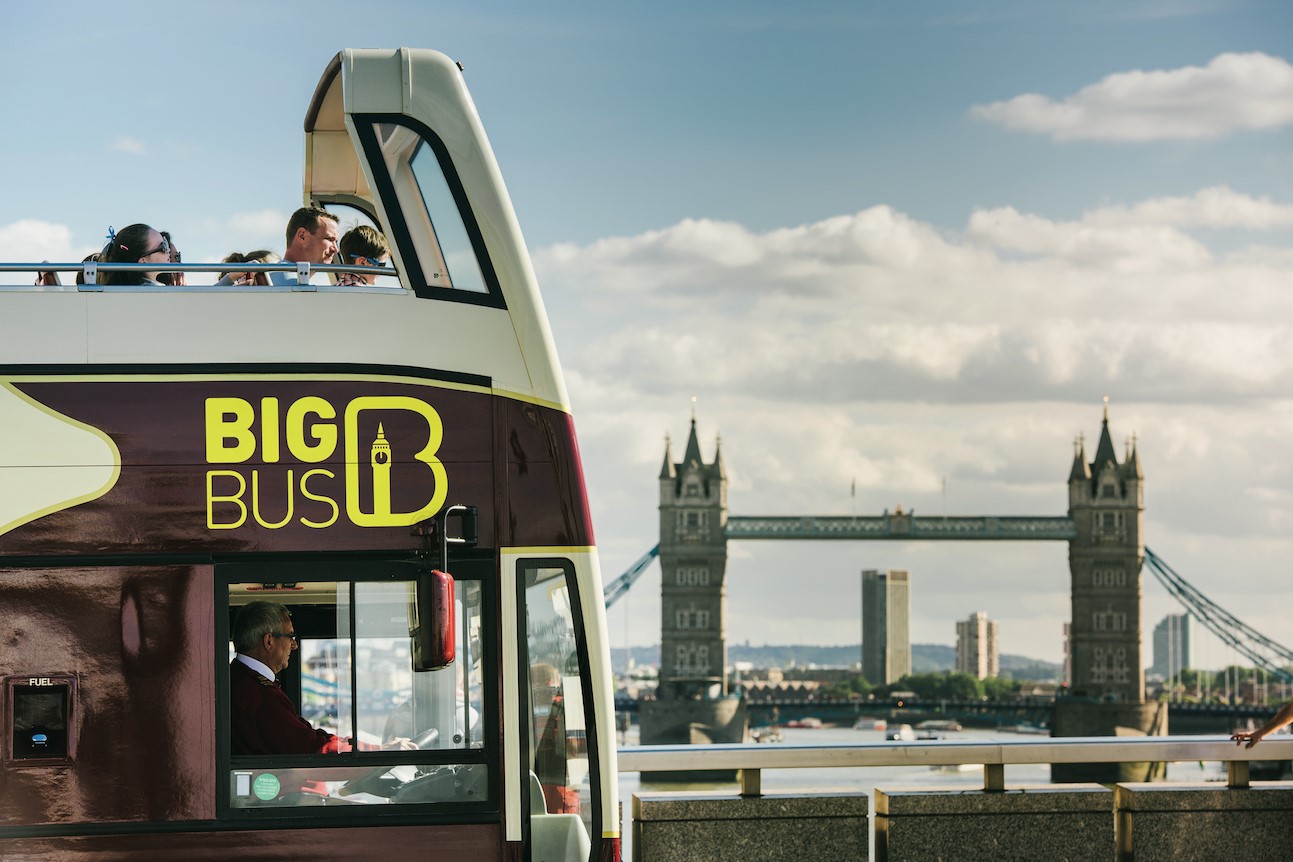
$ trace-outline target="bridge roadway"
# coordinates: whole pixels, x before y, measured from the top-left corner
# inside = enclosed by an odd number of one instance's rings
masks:
[[[880,516],[729,516],[724,534],[728,540],[755,539],[908,540],[1070,541],[1076,538],[1076,528],[1068,516],[915,516],[909,513],[886,513]]]

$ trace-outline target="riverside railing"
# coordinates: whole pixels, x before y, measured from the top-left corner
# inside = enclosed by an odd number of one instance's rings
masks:
[[[762,769],[781,769],[983,765],[985,791],[1005,791],[1005,765],[1027,764],[1214,761],[1226,763],[1228,788],[1249,787],[1249,761],[1293,760],[1293,735],[1279,735],[1265,739],[1250,750],[1218,736],[1136,737],[1072,737],[1031,740],[966,742],[943,740],[932,741],[851,743],[812,745],[790,744],[753,744],[642,746],[617,749],[618,766],[620,773],[669,772],[704,770],[738,770],[742,796],[760,796]]]

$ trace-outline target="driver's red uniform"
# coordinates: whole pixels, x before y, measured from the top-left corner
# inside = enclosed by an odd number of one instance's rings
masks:
[[[312,726],[298,714],[292,702],[277,682],[268,679],[236,658],[230,665],[231,719],[231,733],[232,753],[236,755],[333,753],[352,750],[349,742]]]

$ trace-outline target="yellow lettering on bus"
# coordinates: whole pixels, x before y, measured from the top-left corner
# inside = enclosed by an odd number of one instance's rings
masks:
[[[277,529],[283,527],[292,519],[294,506],[293,470],[287,470],[286,492],[287,500],[286,513],[283,519],[276,523],[267,522],[260,514],[260,493],[259,470],[252,470],[252,514],[257,523],[268,529]]]
[[[332,508],[332,516],[327,521],[319,522],[313,521],[303,516],[299,520],[305,526],[318,529],[327,528],[337,521],[339,516],[339,508],[336,502],[330,498],[313,493],[307,486],[307,481],[313,476],[317,474],[325,476],[330,479],[335,479],[335,474],[325,469],[312,469],[301,476],[300,485],[302,496],[308,499],[325,503]]]
[[[208,471],[206,478],[207,502],[207,523],[208,529],[234,529],[243,525],[247,518],[247,508],[241,499],[246,489],[246,481],[239,472],[228,470]],[[216,523],[214,516],[214,506],[216,502],[230,503],[238,507],[240,515],[236,522],[229,523]],[[214,478],[217,476],[231,477],[238,482],[238,491],[232,496],[225,495],[217,496],[214,492]]]
[[[306,417],[311,414],[326,420],[336,418],[336,409],[327,401],[321,397],[308,396],[295,401],[289,408],[287,414],[287,441],[289,452],[299,460],[306,463],[318,463],[324,461],[334,453],[337,443],[337,428],[331,423],[317,422],[309,426],[310,437],[317,442],[313,444],[306,439],[307,428]]]
[[[443,426],[439,415],[432,407],[421,400],[405,396],[366,396],[354,398],[347,406],[345,416],[346,499],[348,517],[355,525],[366,527],[393,526],[408,526],[424,520],[437,512],[447,498],[447,477],[445,467],[435,455],[443,439]],[[360,458],[359,417],[364,410],[405,410],[421,416],[427,423],[427,441],[424,447],[412,456],[415,461],[421,462],[430,473],[431,497],[425,505],[415,511],[402,513],[392,511],[389,486],[383,481],[374,481],[374,491],[381,487],[386,496],[383,500],[374,499],[372,512],[364,512],[360,507],[360,468],[372,471],[386,469],[370,464],[370,458]],[[426,487],[428,477],[418,476],[411,470],[401,469],[401,479],[416,487]],[[374,440],[364,441],[371,446]]]
[[[253,406],[244,399],[232,397],[212,397],[205,400],[206,435],[206,463],[241,463],[250,459],[255,452],[256,439],[251,430],[255,418]]]
[[[277,463],[279,459],[279,403],[277,398],[264,396],[261,400],[261,432],[262,458],[265,463]]]

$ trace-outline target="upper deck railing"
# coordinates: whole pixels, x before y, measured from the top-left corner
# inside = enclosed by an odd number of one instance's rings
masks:
[[[400,284],[348,285],[325,281],[318,284],[310,283],[314,274],[332,274],[377,275],[382,278],[398,277],[398,272],[390,265],[382,267],[285,262],[269,264],[249,263],[166,263],[100,264],[94,262],[56,263],[0,263],[0,282],[5,282],[4,273],[83,273],[86,284],[16,284],[0,283],[0,292],[99,292],[146,293],[220,292],[243,293],[340,292],[361,292],[399,294],[407,292]],[[296,277],[296,283],[256,285],[187,284],[183,285],[125,284],[104,285],[95,283],[100,272],[160,272],[172,273],[260,273],[283,272]]]
[[[762,769],[853,768],[896,766],[954,766],[966,764],[983,764],[985,790],[1005,790],[1004,766],[1015,764],[1040,764],[1215,761],[1227,763],[1227,787],[1238,788],[1249,786],[1249,761],[1293,760],[1293,736],[1282,735],[1266,739],[1250,750],[1218,736],[1141,737],[1137,738],[1073,737],[997,742],[932,741],[851,743],[812,745],[788,744],[761,745],[749,744],[650,746],[619,748],[617,754],[620,773],[713,770],[740,770],[742,794],[759,796]]]

